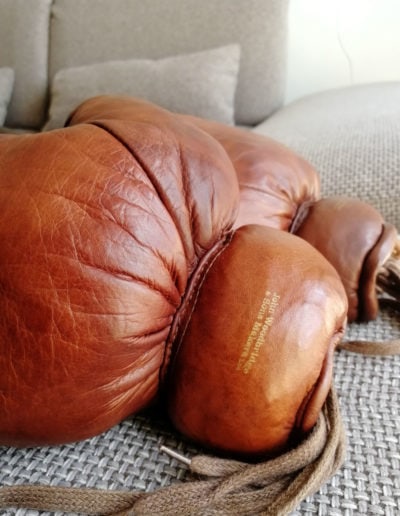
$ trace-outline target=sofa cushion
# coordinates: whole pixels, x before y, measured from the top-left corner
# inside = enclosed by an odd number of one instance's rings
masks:
[[[234,124],[234,100],[239,68],[240,50],[239,45],[231,45],[221,48],[157,60],[137,59],[122,61],[113,61],[59,70],[53,80],[51,91],[50,118],[44,129],[52,129],[63,126],[68,116],[75,107],[87,98],[104,94],[130,95],[143,98],[173,111],[188,113],[205,118],[212,118],[228,124]]]
[[[0,18],[1,22],[0,41],[0,66],[9,66],[15,70],[15,82],[13,96],[9,108],[6,122],[6,126],[39,128],[41,124],[45,113],[47,86],[48,58],[48,37],[51,0],[36,0],[28,5],[25,0],[0,0]]]
[[[52,12],[50,64],[51,78],[61,69],[107,61],[135,58],[159,59],[164,57],[195,52],[238,42],[241,48],[241,62],[238,86],[235,104],[236,122],[240,124],[254,124],[262,120],[280,105],[283,97],[286,62],[286,48],[287,0],[249,0],[245,2],[228,0],[146,0],[73,0],[55,0]]]
[[[257,131],[277,139],[286,144],[309,160],[316,168],[321,176],[322,195],[326,196],[333,195],[348,195],[360,198],[370,203],[381,211],[386,220],[400,229],[400,183],[399,179],[400,163],[400,83],[394,82],[356,86],[319,93],[305,97],[287,106],[256,128]]]
[[[8,106],[11,96],[13,87],[14,77],[14,72],[12,68],[4,67],[0,69],[0,127],[4,122],[7,114],[7,110]]]

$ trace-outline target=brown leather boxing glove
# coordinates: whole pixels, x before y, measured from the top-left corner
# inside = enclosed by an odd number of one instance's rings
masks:
[[[320,200],[303,208],[292,228],[292,232],[309,242],[323,254],[334,266],[339,273],[347,293],[349,305],[348,321],[360,320],[367,321],[376,318],[379,309],[378,294],[383,293],[395,298],[400,298],[400,245],[395,227],[387,223],[376,209],[364,202],[353,198],[333,197]]]
[[[315,422],[330,385],[333,348],[343,332],[347,309],[343,287],[333,267],[313,248],[293,235],[267,228],[247,226],[232,233],[238,206],[238,185],[230,159],[217,141],[168,112],[134,99],[124,104],[130,120],[121,116],[120,99],[102,98],[85,102],[70,119],[71,127],[45,134],[0,137],[0,202],[3,216],[0,221],[1,248],[0,253],[0,376],[0,443],[20,446],[66,442],[97,434],[152,402],[158,394],[161,380],[167,382],[170,416],[184,433],[206,445],[244,454],[272,453],[284,448],[294,433],[308,431]],[[212,423],[213,439],[204,430],[203,413],[211,415],[228,398],[230,408]],[[241,428],[228,440],[222,438],[233,414]],[[188,408],[196,400],[197,420]],[[246,414],[255,418],[252,424],[243,425]],[[207,405],[210,388],[215,398]],[[187,371],[194,382],[187,382]]]
[[[18,136],[0,136],[0,401],[0,444],[23,446],[73,441],[97,434],[147,405],[155,398],[171,325],[181,304],[190,277],[205,255],[225,239],[235,219],[238,200],[238,187],[232,166],[224,151],[216,141],[195,128],[187,126],[166,111],[137,102],[137,120],[127,124],[119,119],[97,121],[47,133]]]
[[[281,144],[267,137],[253,132],[190,116],[182,117],[214,137],[222,144],[230,157],[237,173],[240,191],[240,208],[235,227],[251,223],[261,224],[293,232],[310,242],[335,266],[345,286],[349,303],[349,321],[375,319],[378,312],[378,299],[386,298],[393,301],[400,299],[400,246],[396,229],[385,221],[374,208],[359,200],[346,198],[320,199],[318,174],[309,163]]]
[[[180,323],[169,369],[168,406],[171,419],[180,431],[196,441],[225,452],[258,456],[266,453],[275,454],[281,452],[311,429],[316,421],[331,385],[334,348],[343,335],[346,320],[347,304],[345,292],[336,271],[313,247],[299,238],[284,232],[261,226],[244,226],[238,229],[194,284],[193,295],[188,298],[187,316]]]
[[[331,383],[333,350],[344,331],[347,306],[342,285],[334,269],[311,247],[295,237],[265,228],[253,226],[241,229],[221,247],[207,255],[194,272],[182,304],[174,320],[167,349],[167,355],[174,354],[174,364],[168,374],[168,404],[171,418],[182,432],[201,443],[231,452],[243,453],[276,452],[286,446],[293,433],[303,434],[314,425]],[[287,189],[265,215],[271,225],[287,229],[298,208],[293,199],[316,199],[319,183],[314,170],[293,153],[291,162],[286,168],[280,164],[286,149],[271,142],[276,158],[271,164],[271,172],[276,173],[276,180],[297,167],[299,181],[290,183],[288,174]],[[87,122],[96,123],[96,113],[100,111],[102,120],[122,119],[128,121],[136,119],[147,123],[149,111],[145,105],[143,110],[133,99],[101,97],[85,103],[72,115],[72,123]],[[224,406],[229,385],[237,387],[230,405],[231,413],[258,414],[259,424],[246,425],[244,420],[231,421],[230,425],[242,432],[242,437],[232,435],[232,441],[226,436],[228,414],[216,416],[217,407]],[[261,147],[262,137],[249,154],[243,153],[241,148],[236,149],[238,159],[248,163]],[[245,372],[227,370],[225,376],[221,376],[220,365],[240,361]],[[277,296],[282,296],[273,329],[265,335]],[[256,333],[255,342],[247,344],[248,356],[246,360],[243,332]],[[211,418],[210,430],[204,434],[203,423]],[[255,396],[252,390],[257,386],[266,396]],[[260,355],[254,370],[250,364],[256,354]],[[214,392],[215,406],[207,399],[210,392]],[[164,364],[161,376],[165,378],[168,367]],[[194,334],[191,329],[195,321],[198,326]],[[247,380],[241,383],[236,377],[243,378],[243,373]],[[204,360],[198,361],[199,355],[204,352]],[[178,117],[188,123],[191,118]],[[275,215],[279,205],[280,217]]]
[[[250,224],[259,224],[283,230],[288,231],[301,206],[319,199],[320,195],[320,183],[319,176],[315,170],[308,162],[285,146],[270,138],[245,129],[229,126],[216,122],[186,115],[179,115],[186,121],[203,130],[222,144],[231,159],[237,175],[240,191],[240,205],[235,227]]]

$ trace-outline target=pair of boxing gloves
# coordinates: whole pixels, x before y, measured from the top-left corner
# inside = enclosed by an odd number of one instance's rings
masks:
[[[26,446],[76,441],[99,433],[161,398],[178,430],[195,441],[215,450],[249,456],[280,453],[314,427],[331,385],[334,350],[349,320],[375,318],[377,311],[377,278],[387,261],[398,252],[397,233],[372,207],[350,199],[319,199],[319,180],[314,168],[286,148],[265,137],[247,131],[170,112],[137,99],[100,97],[85,102],[71,115],[66,128],[36,135],[0,135],[0,287],[0,445]]]

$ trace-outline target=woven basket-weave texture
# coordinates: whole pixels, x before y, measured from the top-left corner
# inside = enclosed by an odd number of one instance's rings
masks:
[[[323,195],[342,194],[360,197],[370,202],[383,212],[388,221],[400,228],[400,88],[397,83],[353,88],[313,96],[286,108],[263,124],[262,131],[286,143],[310,160],[321,173]],[[342,351],[336,353],[334,380],[340,403],[348,440],[347,457],[343,466],[335,476],[301,504],[291,516],[347,516],[368,515],[398,516],[400,512],[400,356],[386,357],[369,357]],[[199,451],[176,434],[165,420],[153,414],[126,420],[102,435],[83,442],[64,446],[27,449],[0,448],[0,485],[35,483],[46,485],[88,487],[149,491],[190,478],[187,468],[158,450],[161,443],[190,457]],[[393,312],[385,310],[376,322],[351,326],[346,337],[353,340],[386,340],[400,337],[400,322]],[[3,516],[38,516],[37,511],[9,509]]]

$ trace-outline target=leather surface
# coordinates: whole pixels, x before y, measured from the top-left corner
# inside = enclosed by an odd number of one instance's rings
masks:
[[[296,230],[296,234],[309,242],[323,254],[334,266],[339,273],[347,293],[349,304],[349,310],[348,315],[349,321],[375,319],[379,309],[377,300],[376,279],[377,273],[382,265],[390,256],[396,242],[397,232],[393,225],[386,224],[380,213],[368,204],[357,199],[338,196],[320,200],[307,208],[304,219]]]
[[[0,253],[0,391],[0,443],[22,446],[66,442],[95,435],[156,400],[160,387],[167,389],[169,412],[178,429],[198,442],[221,450],[247,454],[274,453],[287,448],[295,434],[302,435],[313,427],[331,384],[333,348],[343,332],[347,309],[343,287],[333,267],[311,245],[286,232],[255,225],[232,229],[238,217],[239,188],[233,163],[222,145],[215,138],[176,115],[139,100],[100,96],[85,103],[72,114],[67,128],[36,135],[4,135],[0,137],[0,238],[3,243]]]
[[[193,117],[184,117],[192,123],[217,139],[224,147],[231,159],[237,174],[240,190],[240,207],[235,227],[253,223],[290,231],[304,238],[320,251],[336,267],[345,287],[349,304],[349,321],[375,319],[379,311],[376,284],[377,273],[394,248],[397,232],[391,224],[386,224],[380,213],[367,203],[345,197],[320,199],[318,174],[311,164],[283,145],[264,135]]]
[[[264,226],[242,226],[216,258],[206,274],[197,295],[190,320],[178,337],[169,373],[169,412],[176,427],[186,435],[211,447],[229,452],[257,455],[265,453],[276,454],[286,449],[294,439],[301,437],[314,426],[331,384],[333,362],[332,355],[336,344],[342,337],[346,323],[347,301],[343,287],[334,268],[308,243],[293,235]]]
[[[247,224],[261,224],[278,229],[289,230],[301,204],[316,201],[320,196],[320,181],[317,172],[308,162],[285,146],[266,136],[240,128],[228,126],[212,121],[190,116],[183,116],[183,118],[208,133],[221,143],[227,152],[235,168],[240,188],[240,208],[235,227],[239,227]]]
[[[153,108],[142,107],[146,115],[137,110],[138,121],[131,120],[129,127],[115,120],[98,124],[80,124],[70,128],[29,136],[0,136],[0,286],[0,415],[0,443],[16,445],[46,444],[81,439],[100,432],[151,402],[157,393],[160,369],[171,324],[185,291],[188,279],[200,258],[231,229],[237,206],[237,185],[231,165],[224,152],[216,142],[199,131],[185,127],[166,112]]]

